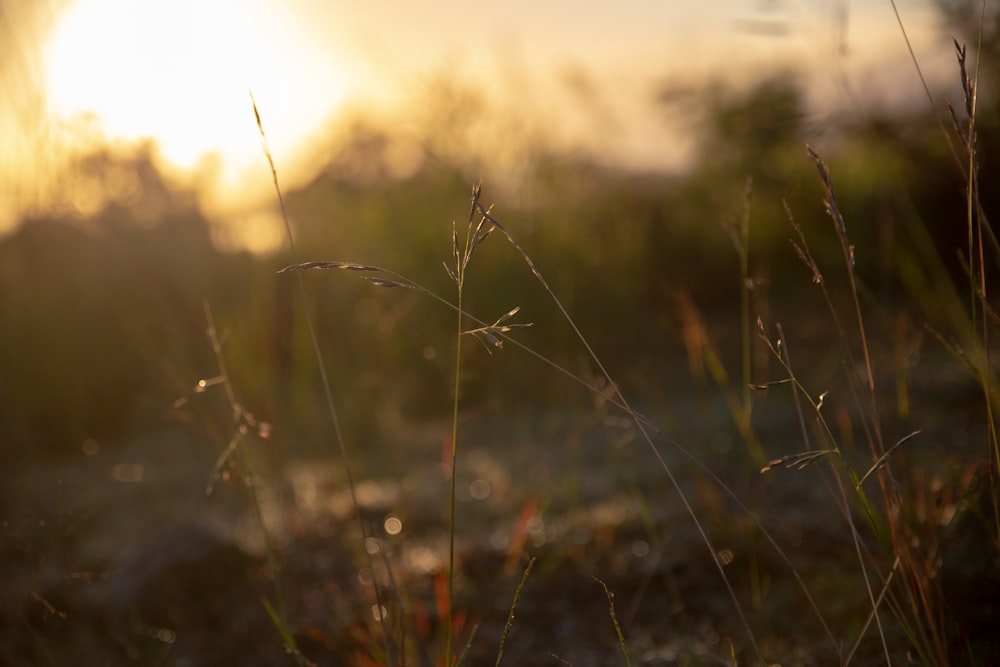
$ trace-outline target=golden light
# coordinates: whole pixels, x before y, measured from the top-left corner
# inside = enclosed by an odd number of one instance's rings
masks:
[[[329,54],[308,39],[294,16],[280,12],[280,4],[242,3],[229,0],[180,0],[169,3],[138,3],[127,0],[80,0],[58,22],[45,54],[50,109],[63,117],[82,112],[95,112],[109,136],[127,138],[152,137],[158,141],[165,157],[178,166],[191,168],[209,151],[228,157],[260,152],[247,92],[252,88],[272,119],[271,148],[280,154],[302,139],[343,99],[346,81]]]
[[[809,83],[808,98],[823,112],[844,105],[841,83],[850,71],[889,104],[912,105],[912,99],[895,99],[920,88],[896,83],[913,74],[893,18],[875,7],[854,13],[831,27],[830,18],[818,10],[773,9],[750,14],[730,0],[710,11],[637,2],[627,13],[581,7],[569,24],[559,3],[499,3],[481,29],[468,33],[483,17],[479,9],[445,3],[392,3],[378,12],[363,3],[331,3],[324,0],[48,0],[48,9],[14,12],[18,21],[0,19],[0,56],[22,48],[26,75],[0,64],[0,81],[15,93],[0,101],[0,233],[26,212],[97,214],[109,199],[122,199],[85,174],[68,178],[59,168],[106,142],[156,141],[155,166],[168,177],[197,189],[199,204],[209,219],[237,222],[217,241],[266,250],[282,242],[268,173],[248,95],[252,89],[286,191],[306,182],[328,159],[323,141],[337,142],[331,121],[349,100],[352,114],[402,134],[433,131],[436,73],[483,88],[487,111],[475,133],[475,147],[488,153],[499,173],[516,175],[523,158],[516,148],[538,140],[561,151],[586,151],[610,162],[641,168],[683,169],[694,146],[685,107],[668,119],[662,105],[651,102],[666,81],[682,90],[714,77],[719,81],[750,81],[777,62],[793,62]],[[939,68],[929,55],[951,51],[938,43],[931,12],[908,12],[910,36],[928,74],[952,76],[950,60]],[[126,177],[115,185],[126,200],[135,187]],[[46,7],[46,3],[14,3],[20,7]],[[780,26],[761,36],[759,26]]]
[[[80,0],[59,17],[44,52],[48,113],[59,119],[90,118],[109,141],[153,138],[165,163],[159,166],[182,174],[197,170],[201,179],[207,171],[217,191],[208,193],[208,200],[231,198],[247,171],[264,164],[248,92],[252,90],[265,118],[270,147],[280,166],[326,121],[345,97],[349,81],[332,50],[312,37],[300,17],[278,2],[239,2],[235,0],[177,0],[167,3],[120,0]]]

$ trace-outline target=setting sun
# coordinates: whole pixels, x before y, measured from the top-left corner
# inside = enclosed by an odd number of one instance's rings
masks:
[[[598,155],[603,162],[628,168],[684,170],[694,149],[691,124],[704,117],[701,109],[669,102],[703,86],[752,81],[781,64],[802,75],[811,111],[822,117],[852,103],[841,82],[854,76],[866,99],[898,106],[909,104],[915,88],[896,84],[912,74],[900,39],[884,32],[895,23],[886,9],[860,8],[851,15],[778,2],[748,8],[731,0],[710,9],[639,1],[620,11],[600,3],[576,8],[570,21],[558,2],[506,3],[485,9],[466,4],[387,0],[377,6],[309,0],[180,0],[170,3],[121,0],[53,0],[49,5],[24,3],[0,19],[0,78],[9,94],[0,100],[0,150],[8,160],[0,166],[0,232],[13,228],[22,220],[54,211],[85,217],[97,214],[110,200],[96,188],[68,183],[77,161],[94,152],[111,151],[122,157],[145,141],[157,170],[196,193],[200,211],[214,222],[240,222],[237,234],[259,249],[269,245],[258,230],[270,229],[275,242],[273,195],[249,99],[253,91],[283,184],[291,189],[310,180],[342,145],[373,129],[400,142],[385,149],[404,169],[434,136],[436,159],[463,159],[468,178],[517,181],[538,148]],[[930,78],[939,80],[947,67],[927,14],[907,10],[912,40]]]
[[[271,123],[269,132],[272,148],[279,157],[294,149],[341,101],[345,93],[345,77],[333,55],[310,40],[295,16],[283,12],[279,3],[235,3],[230,0],[206,2],[136,3],[125,0],[82,0],[59,19],[44,54],[49,108],[54,116],[65,118],[92,113],[109,140],[154,138],[163,157],[174,167],[191,170],[206,154],[215,153],[228,168],[244,166],[261,156],[247,92],[252,89]]]

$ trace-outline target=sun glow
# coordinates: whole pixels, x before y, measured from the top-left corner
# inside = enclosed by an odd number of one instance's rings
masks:
[[[28,18],[6,24],[0,11],[0,56],[20,53],[29,73],[22,77],[0,58],[0,82],[15,93],[0,97],[0,191],[0,231],[19,217],[53,208],[84,216],[97,214],[114,195],[86,173],[75,188],[67,188],[66,165],[94,150],[131,149],[142,140],[159,173],[196,192],[201,209],[211,220],[229,223],[232,241],[266,249],[279,241],[270,171],[262,155],[249,92],[256,98],[284,190],[303,184],[328,163],[332,151],[369,126],[403,138],[390,158],[415,164],[425,137],[443,135],[461,159],[480,150],[497,173],[520,177],[524,155],[535,155],[537,146],[594,155],[613,164],[646,169],[683,169],[693,149],[692,110],[685,105],[665,109],[662,100],[713,83],[752,82],[779,63],[793,64],[821,116],[845,106],[844,80],[862,82],[846,102],[885,98],[885,105],[911,105],[908,95],[920,86],[897,84],[913,72],[888,8],[871,6],[835,20],[816,7],[772,3],[753,13],[731,0],[697,13],[681,3],[634,2],[623,12],[598,3],[584,7],[567,23],[563,5],[553,1],[495,3],[487,17],[469,3],[417,3],[389,0],[378,5],[307,0],[49,0],[49,11],[27,10],[47,3],[14,3]],[[909,33],[927,75],[953,71],[949,38],[941,42],[928,12],[909,11]],[[461,105],[481,99],[480,109],[466,115]],[[452,128],[446,118],[457,109],[460,125]],[[945,54],[940,68],[931,54]]]
[[[44,54],[49,114],[60,119],[91,117],[109,141],[153,138],[167,167],[187,171],[195,169],[207,170],[228,189],[237,185],[243,171],[263,163],[249,95],[251,89],[266,117],[269,143],[280,165],[329,117],[344,98],[349,82],[334,52],[310,38],[301,21],[276,2],[224,0],[176,0],[166,3],[125,0],[80,0],[59,18]]]

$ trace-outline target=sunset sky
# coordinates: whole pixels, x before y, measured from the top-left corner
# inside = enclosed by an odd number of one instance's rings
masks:
[[[261,179],[268,178],[250,105],[249,90],[256,96],[282,175],[290,186],[310,175],[309,148],[317,133],[341,115],[368,108],[372,114],[405,122],[408,106],[440,72],[481,85],[496,102],[520,113],[545,115],[566,141],[598,150],[612,162],[676,168],[683,160],[683,150],[670,150],[673,130],[653,104],[656,89],[675,82],[703,80],[717,72],[734,81],[756,78],[776,63],[790,61],[809,71],[814,104],[846,105],[840,74],[877,103],[919,99],[919,87],[890,3],[841,0],[732,0],[696,3],[662,0],[560,2],[516,0],[501,3],[385,0],[358,4],[333,0],[174,0],[167,2],[124,0],[53,0],[31,4],[0,0],[0,83],[9,93],[0,103],[1,191],[12,194],[0,208],[0,229],[9,227],[24,210],[42,210],[58,188],[52,176],[66,153],[95,141],[127,142],[150,136],[158,143],[164,167],[181,177],[210,170],[213,176],[203,183],[203,204],[210,215],[262,205]],[[922,64],[933,75],[951,66],[950,36],[935,31],[937,16],[924,0],[896,1]],[[581,115],[581,95],[591,110]]]

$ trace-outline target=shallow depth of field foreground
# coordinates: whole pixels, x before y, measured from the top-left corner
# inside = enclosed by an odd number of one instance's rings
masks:
[[[440,75],[420,99],[427,117],[417,133],[361,117],[326,145],[314,179],[287,188],[271,154],[267,103],[247,98],[269,194],[274,250],[240,250],[240,221],[224,225],[203,213],[196,184],[182,184],[159,167],[156,142],[90,151],[63,174],[68,193],[91,189],[100,206],[32,213],[0,241],[0,663],[6,665],[705,665],[988,665],[1000,662],[1000,459],[997,289],[1000,209],[1000,15],[993,6],[941,1],[953,76],[897,104],[857,103],[836,116],[820,116],[794,68],[767,73],[752,81],[657,91],[665,113],[690,104],[693,157],[686,170],[669,172],[610,164],[591,151],[557,146],[490,111],[485,81]]]

